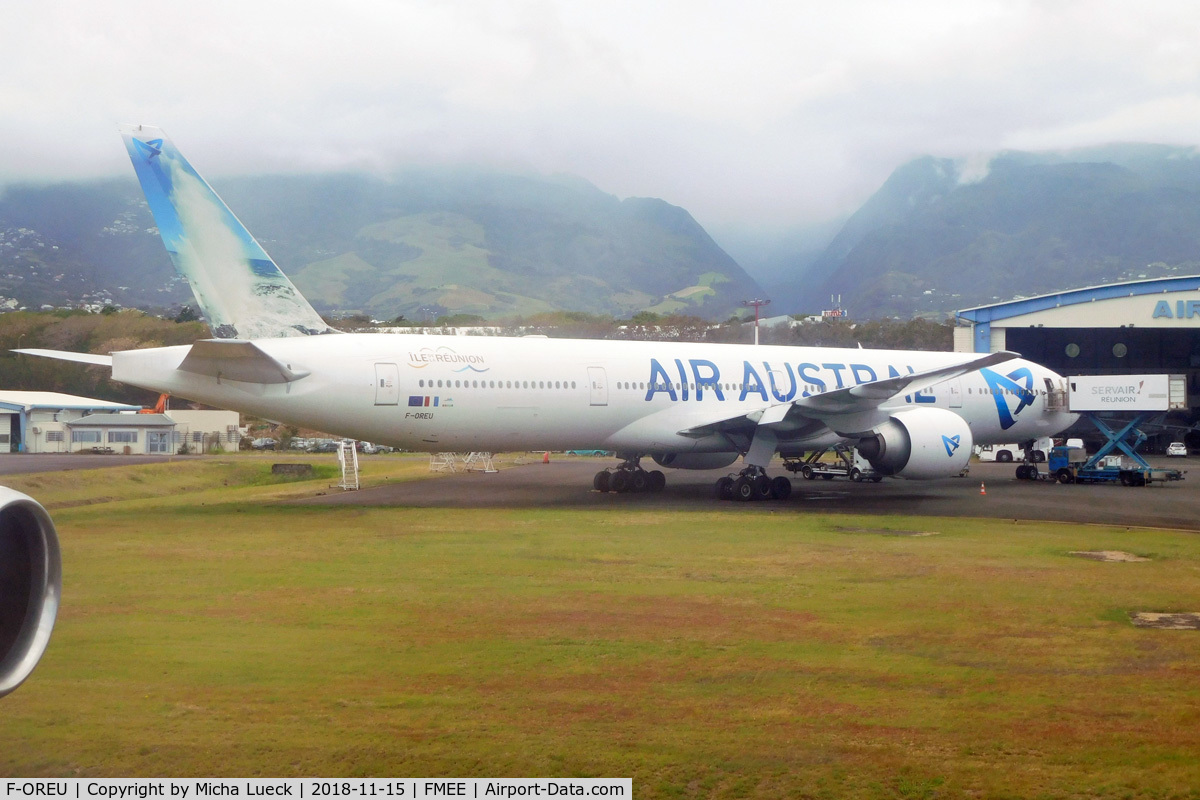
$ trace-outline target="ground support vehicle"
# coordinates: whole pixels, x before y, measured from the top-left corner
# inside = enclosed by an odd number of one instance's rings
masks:
[[[1050,449],[1054,444],[1053,440],[1047,436],[1032,441],[1017,443],[975,445],[975,452],[980,462],[994,462],[1007,463],[1019,460],[1026,463],[1035,462],[1044,462]]]
[[[868,461],[859,454],[855,448],[837,446],[811,452],[803,459],[785,459],[784,464],[785,469],[800,474],[804,479],[813,480],[819,477],[825,480],[831,480],[835,478],[848,478],[853,481],[858,482],[869,480],[873,482],[881,482],[884,476],[872,467]],[[833,452],[836,460],[828,462],[820,460],[829,452]]]
[[[1017,467],[1016,476],[1020,479],[1042,479],[1053,480],[1063,484],[1078,483],[1119,483],[1126,486],[1144,486],[1154,482],[1183,480],[1186,472],[1175,469],[1152,468],[1137,451],[1147,438],[1137,427],[1152,415],[1145,413],[1136,414],[1118,429],[1092,413],[1082,415],[1104,434],[1106,442],[1097,452],[1089,457],[1085,449],[1060,445],[1052,448],[1045,473],[1040,473],[1036,466],[1027,462]]]

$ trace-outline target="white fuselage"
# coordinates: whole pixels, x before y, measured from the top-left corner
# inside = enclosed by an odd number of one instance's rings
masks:
[[[724,436],[682,436],[679,432],[831,390],[972,360],[974,354],[934,352],[598,340],[373,334],[348,334],[259,340],[254,344],[292,371],[309,375],[288,383],[254,384],[177,370],[189,350],[186,346],[114,353],[113,376],[116,380],[299,426],[420,451],[599,449],[638,453],[724,452],[734,449]],[[884,409],[939,408],[952,410],[967,421],[975,443],[1010,442],[1052,435],[1074,422],[1075,415],[1047,408],[1047,391],[1060,388],[1060,375],[1017,358],[997,367],[990,382],[979,370],[885,403]],[[812,425],[780,443],[780,452],[832,445],[841,438],[827,426]],[[1002,387],[1008,384],[1026,389],[1025,397]]]

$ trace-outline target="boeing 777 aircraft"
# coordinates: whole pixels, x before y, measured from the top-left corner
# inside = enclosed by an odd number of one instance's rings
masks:
[[[595,489],[662,489],[663,473],[640,466],[645,457],[667,468],[718,469],[744,457],[744,467],[718,484],[718,495],[744,499],[788,496],[791,486],[785,477],[768,478],[765,470],[775,454],[791,457],[840,443],[852,444],[884,475],[921,479],[957,475],[965,468],[974,444],[1022,441],[1055,434],[1075,420],[1051,401],[1063,384],[1060,376],[1013,353],[977,354],[799,347],[427,335],[345,334],[331,330],[202,177],[157,127],[121,126],[121,133],[167,250],[190,285],[216,336],[190,345],[92,355],[28,349],[19,352],[111,366],[114,380],[300,426],[419,451],[473,451],[595,449],[615,451],[622,463],[595,476]]]

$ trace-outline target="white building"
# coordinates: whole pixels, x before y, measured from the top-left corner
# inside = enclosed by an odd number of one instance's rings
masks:
[[[32,391],[0,391],[0,452],[69,452],[80,448],[71,446],[70,432],[65,423],[90,414],[136,411],[139,406],[100,400],[60,393]]]
[[[235,411],[182,409],[168,411],[164,414],[138,414],[139,406],[50,392],[0,391],[0,452],[44,453],[107,452],[122,454],[169,454],[181,452],[185,444],[187,452],[200,453],[216,449],[237,450],[240,442],[239,415]]]

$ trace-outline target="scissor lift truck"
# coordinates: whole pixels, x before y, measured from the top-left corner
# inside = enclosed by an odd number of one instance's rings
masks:
[[[1138,428],[1156,415],[1170,410],[1186,408],[1186,383],[1182,375],[1121,375],[1117,376],[1069,376],[1068,409],[1090,421],[1105,438],[1105,444],[1090,456],[1081,448],[1058,446],[1052,447],[1045,474],[1025,463],[1017,468],[1017,478],[1054,480],[1060,483],[1120,483],[1126,486],[1144,486],[1156,482],[1184,480],[1185,472],[1177,469],[1152,468],[1137,450],[1148,438]],[[1120,417],[1120,424],[1109,424],[1114,417]]]

